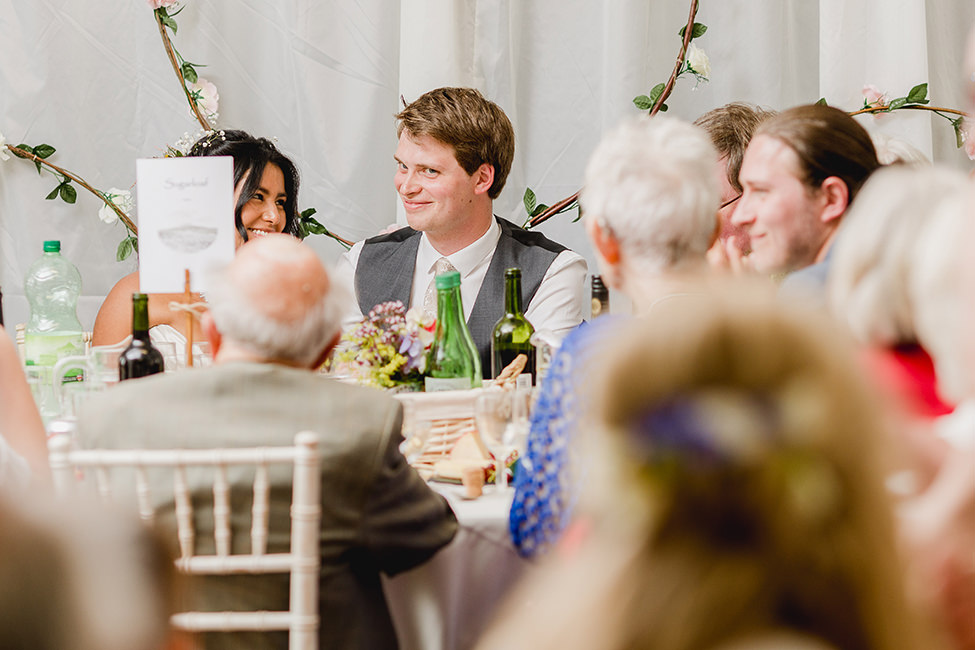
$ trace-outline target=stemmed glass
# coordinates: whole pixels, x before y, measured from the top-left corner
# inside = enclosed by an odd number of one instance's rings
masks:
[[[507,437],[513,415],[512,409],[513,403],[510,392],[488,389],[478,396],[475,403],[475,419],[477,436],[483,446],[495,457],[495,490],[500,491],[507,487],[507,468],[505,462],[510,450]]]
[[[509,423],[505,430],[503,437],[509,453],[516,450],[521,456],[526,448],[530,427],[529,414],[531,402],[531,387],[527,388],[517,388],[510,393],[511,409],[512,415]]]
[[[407,459],[410,465],[414,465],[422,456],[428,445],[433,427],[431,421],[418,418],[416,405],[411,401],[405,399],[402,403],[404,413],[403,424],[405,439],[399,449]]]

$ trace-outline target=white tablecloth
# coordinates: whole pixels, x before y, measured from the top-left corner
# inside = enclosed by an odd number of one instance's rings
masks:
[[[531,564],[517,555],[507,532],[508,515],[514,491],[509,488],[502,494],[487,494],[475,500],[462,500],[460,486],[432,484],[434,488],[446,497],[457,516],[460,526],[455,539],[422,566],[384,581],[384,589],[402,650],[460,650],[472,647],[489,623],[499,604]]]

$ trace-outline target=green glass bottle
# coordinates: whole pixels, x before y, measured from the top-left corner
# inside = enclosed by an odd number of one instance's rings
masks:
[[[523,372],[530,373],[533,379],[535,374],[535,349],[530,340],[535,328],[524,316],[522,309],[521,282],[521,271],[517,268],[510,268],[505,271],[505,312],[494,328],[491,341],[492,377],[497,377],[501,371],[520,354],[525,354],[528,360]]]
[[[609,294],[608,289],[603,282],[600,275],[593,275],[591,281],[591,316],[594,320],[597,316],[609,315],[610,311]]]
[[[450,271],[437,276],[435,280],[437,291],[437,320],[434,340],[428,353],[425,376],[425,390],[429,392],[444,390],[458,390],[480,387],[482,383],[481,365],[478,352],[464,318],[460,290],[460,274],[456,271]]]
[[[124,380],[138,378],[164,372],[164,360],[160,351],[152,345],[149,334],[148,303],[148,295],[143,293],[133,293],[133,338],[130,344],[119,356],[119,379]]]

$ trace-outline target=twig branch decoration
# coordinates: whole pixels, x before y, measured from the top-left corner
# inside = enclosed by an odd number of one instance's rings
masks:
[[[138,231],[137,227],[123,210],[111,201],[100,191],[96,189],[79,176],[65,169],[46,160],[35,153],[19,146],[5,145],[7,149],[17,157],[30,160],[37,164],[48,168],[55,176],[59,175],[63,178],[61,184],[46,198],[51,199],[55,198],[55,194],[60,194],[62,199],[69,203],[75,203],[72,197],[76,197],[76,193],[63,189],[68,187],[64,179],[70,179],[91,193],[113,210],[125,226],[133,235],[137,235]]]
[[[197,81],[198,77],[194,67],[201,64],[192,64],[183,60],[173,45],[166,28],[172,29],[175,33],[177,27],[173,18],[181,9],[170,16],[165,6],[154,10],[154,18],[168,58],[176,75],[192,112],[194,116],[204,131],[212,131],[213,127],[210,122],[200,109],[198,102],[189,89],[187,82],[193,83]]]
[[[691,0],[687,23],[678,33],[682,38],[681,45],[672,72],[666,83],[659,84],[651,90],[649,96],[642,95],[634,99],[634,103],[641,109],[648,109],[651,117],[662,111],[667,111],[666,101],[672,93],[678,77],[689,72],[701,79],[707,79],[703,70],[696,70],[687,64],[688,49],[692,40],[704,34],[706,26],[695,22],[699,6],[698,0]],[[525,228],[534,228],[556,215],[577,208],[580,191],[549,206],[537,203],[537,197],[531,188],[527,188],[522,201],[530,217],[525,224]]]

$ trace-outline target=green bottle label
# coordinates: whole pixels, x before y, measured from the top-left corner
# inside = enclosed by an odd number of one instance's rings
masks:
[[[445,378],[425,376],[424,388],[425,392],[432,392],[452,390],[467,390],[472,388],[472,381],[470,377],[453,377]]]

